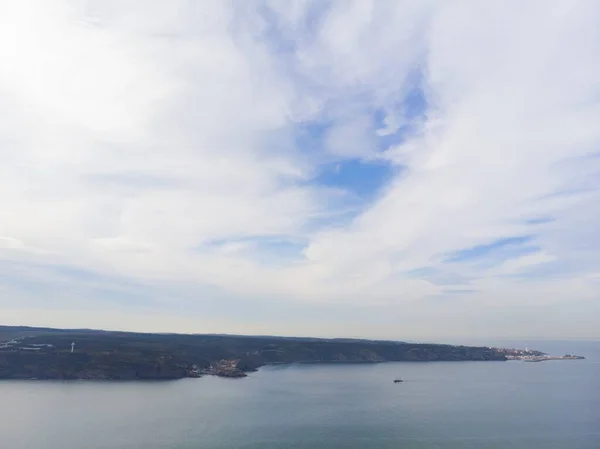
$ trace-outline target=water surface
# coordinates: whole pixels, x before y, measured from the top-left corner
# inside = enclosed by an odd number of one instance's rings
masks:
[[[267,367],[243,380],[208,377],[167,382],[29,381],[0,381],[0,446],[13,449],[229,449],[234,448],[257,449],[353,449],[357,448],[456,449],[596,449],[600,448],[600,343],[570,343],[563,352],[570,351],[588,356],[585,361],[556,361],[537,363],[499,362],[394,363],[371,365],[299,365]],[[391,381],[399,375],[405,383],[395,384]]]

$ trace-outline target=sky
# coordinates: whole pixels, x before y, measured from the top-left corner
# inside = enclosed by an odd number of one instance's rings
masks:
[[[600,2],[547,0],[502,1],[250,0],[219,1],[150,0],[28,1],[0,2],[0,323],[145,331],[366,337],[433,341],[496,338],[600,338],[600,27]]]

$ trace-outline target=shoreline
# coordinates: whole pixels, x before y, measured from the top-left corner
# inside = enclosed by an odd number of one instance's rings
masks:
[[[408,361],[404,360],[362,361],[304,361],[282,362],[266,363],[254,369],[246,371],[239,370],[210,372],[209,370],[202,370],[198,373],[192,373],[180,377],[164,378],[117,378],[95,377],[53,378],[0,377],[0,381],[24,381],[47,382],[72,382],[74,381],[118,383],[123,382],[170,382],[185,379],[200,379],[206,376],[217,377],[227,379],[241,379],[248,377],[248,373],[257,372],[264,367],[270,367],[300,365],[366,365],[397,363],[436,364],[474,362],[486,362],[483,360],[465,360],[449,361],[445,360],[429,361]],[[487,360],[487,362],[496,362],[519,361],[534,363],[537,362],[559,360],[585,360],[585,356],[541,356],[543,357],[513,358],[509,360]]]
[[[527,358],[520,359],[521,361],[526,362],[538,362],[558,360],[583,360],[587,359],[583,356],[578,356],[571,355],[567,356],[546,356]]]
[[[260,367],[292,364],[305,365],[367,365],[389,362],[409,362],[413,363],[434,362],[500,361],[519,359],[546,360],[549,355],[537,350],[497,348],[486,346],[460,346],[444,344],[362,340],[232,336],[205,334],[147,334],[86,330],[43,329],[0,326],[0,379],[43,380],[171,380],[186,378],[200,378],[206,375],[230,378],[243,378]]]

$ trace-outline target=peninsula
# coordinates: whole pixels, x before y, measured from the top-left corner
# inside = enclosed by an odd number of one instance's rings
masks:
[[[227,377],[242,377],[264,365],[287,363],[372,363],[392,361],[503,361],[508,359],[506,352],[496,348],[349,339],[290,338],[286,337],[182,334],[156,334],[77,329],[66,330],[62,329],[0,326],[0,379],[174,379],[212,375]]]

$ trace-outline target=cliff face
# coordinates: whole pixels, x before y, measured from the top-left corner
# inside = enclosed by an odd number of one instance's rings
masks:
[[[10,341],[10,328],[0,326],[0,336],[4,335],[4,343],[0,343],[0,378],[41,379],[175,379],[185,377],[196,377],[202,373],[238,377],[265,364],[303,362],[348,362],[506,360],[505,355],[494,349],[475,347],[358,340],[331,340],[203,335],[144,334],[92,331],[30,330],[19,328],[18,339]],[[71,354],[71,343],[75,343],[75,349]]]

